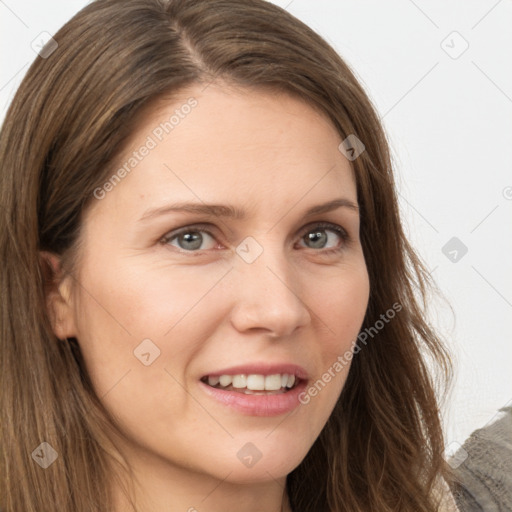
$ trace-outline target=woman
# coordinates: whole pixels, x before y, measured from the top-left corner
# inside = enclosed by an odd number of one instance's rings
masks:
[[[8,511],[223,511],[237,508],[246,511],[438,511],[453,506],[445,485],[451,478],[443,458],[443,438],[434,384],[436,374],[448,380],[451,364],[444,348],[423,317],[429,277],[402,232],[386,138],[370,101],[348,67],[324,40],[281,8],[260,0],[97,0],[86,7],[56,34],[26,75],[9,110],[0,138],[2,218],[2,410],[1,507]]]

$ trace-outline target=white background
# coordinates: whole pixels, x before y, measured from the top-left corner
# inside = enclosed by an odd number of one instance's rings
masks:
[[[444,302],[436,302],[432,321],[447,340],[454,355],[457,377],[444,413],[448,446],[462,443],[471,431],[486,424],[501,407],[512,400],[512,221],[512,0],[455,1],[397,0],[275,0],[278,4],[305,22],[331,43],[355,71],[380,114],[390,139],[399,185],[402,211],[411,238],[454,312]],[[41,2],[18,0],[0,0],[0,119],[4,117],[7,106],[35,54],[30,45],[44,30],[51,34],[88,2],[76,0],[48,0]],[[457,237],[469,250],[455,263],[442,253],[442,247],[453,237]]]

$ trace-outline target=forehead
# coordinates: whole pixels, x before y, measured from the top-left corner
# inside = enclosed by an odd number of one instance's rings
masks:
[[[171,99],[159,100],[140,118],[125,150],[118,159],[113,174],[124,168],[122,180],[117,180],[106,198],[121,205],[128,201],[135,211],[145,203],[169,200],[203,200],[207,202],[227,201],[247,206],[260,204],[266,207],[295,200],[307,194],[312,200],[339,193],[356,200],[355,181],[350,163],[338,149],[341,137],[327,116],[303,101],[287,94],[260,90],[227,88],[213,84],[206,87],[198,85],[182,91]]]

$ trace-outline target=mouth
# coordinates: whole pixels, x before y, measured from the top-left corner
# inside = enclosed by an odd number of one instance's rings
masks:
[[[300,365],[285,363],[271,363],[262,361],[215,370],[202,376],[199,381],[200,387],[207,397],[228,410],[250,416],[269,417],[290,413],[301,405],[299,397],[306,387],[309,380],[308,372]]]
[[[200,379],[203,383],[215,389],[249,395],[274,395],[287,393],[294,389],[301,384],[302,379],[292,373],[276,373],[267,375],[254,373],[254,374],[238,374],[206,375]]]

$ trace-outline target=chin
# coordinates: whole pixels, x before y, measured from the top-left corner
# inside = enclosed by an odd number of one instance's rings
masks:
[[[224,479],[229,474],[226,480],[232,483],[243,484],[265,482],[271,479],[279,479],[284,478],[296,468],[304,458],[309,450],[310,446],[301,446],[296,435],[289,436],[285,442],[282,435],[277,435],[272,440],[273,433],[269,437],[250,440],[252,436],[243,436],[245,441],[240,441],[242,436],[232,443],[234,448],[227,448],[223,457],[211,454],[218,464],[216,464],[214,470],[217,478]]]

